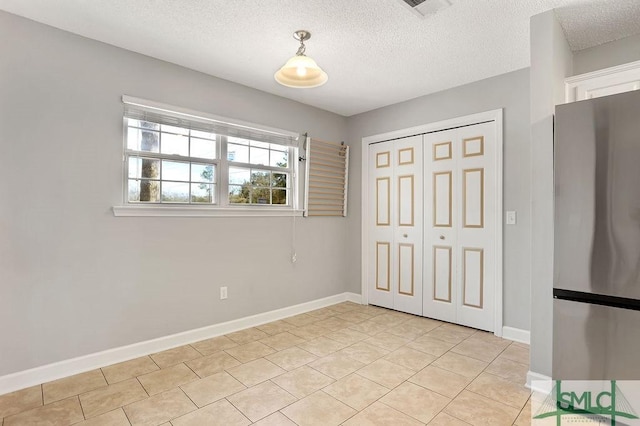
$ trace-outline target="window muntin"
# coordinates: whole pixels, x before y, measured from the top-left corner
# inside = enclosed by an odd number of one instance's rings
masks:
[[[282,145],[228,136],[136,119],[126,118],[126,150],[127,184],[126,197],[129,204],[190,204],[228,206],[241,205],[254,205],[291,206],[293,202],[293,168],[289,159],[294,156],[294,148]],[[219,154],[226,152],[224,157]]]

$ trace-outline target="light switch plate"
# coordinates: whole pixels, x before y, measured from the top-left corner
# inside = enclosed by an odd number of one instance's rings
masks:
[[[509,225],[515,225],[517,221],[517,216],[516,211],[507,211],[506,214],[506,224]]]

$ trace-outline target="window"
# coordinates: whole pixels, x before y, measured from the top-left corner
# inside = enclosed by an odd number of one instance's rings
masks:
[[[196,207],[215,209],[292,210],[298,207],[297,161],[298,153],[295,134],[268,128],[261,129],[242,123],[231,123],[209,115],[182,110],[172,111],[171,107],[127,97],[122,97],[125,104],[125,209],[146,206],[150,208],[168,206],[191,208]],[[114,213],[123,212],[122,208],[114,208]]]

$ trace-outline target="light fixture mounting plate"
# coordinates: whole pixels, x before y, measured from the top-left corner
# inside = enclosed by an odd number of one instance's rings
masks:
[[[311,38],[311,33],[305,30],[299,30],[295,32],[294,33],[293,37],[297,40],[301,42],[303,42]]]

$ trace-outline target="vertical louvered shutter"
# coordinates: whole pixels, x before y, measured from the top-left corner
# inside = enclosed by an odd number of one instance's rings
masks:
[[[305,209],[307,216],[347,216],[347,209],[348,168],[349,152],[349,147],[343,143],[327,142],[307,137],[307,148],[306,152],[307,166]]]

